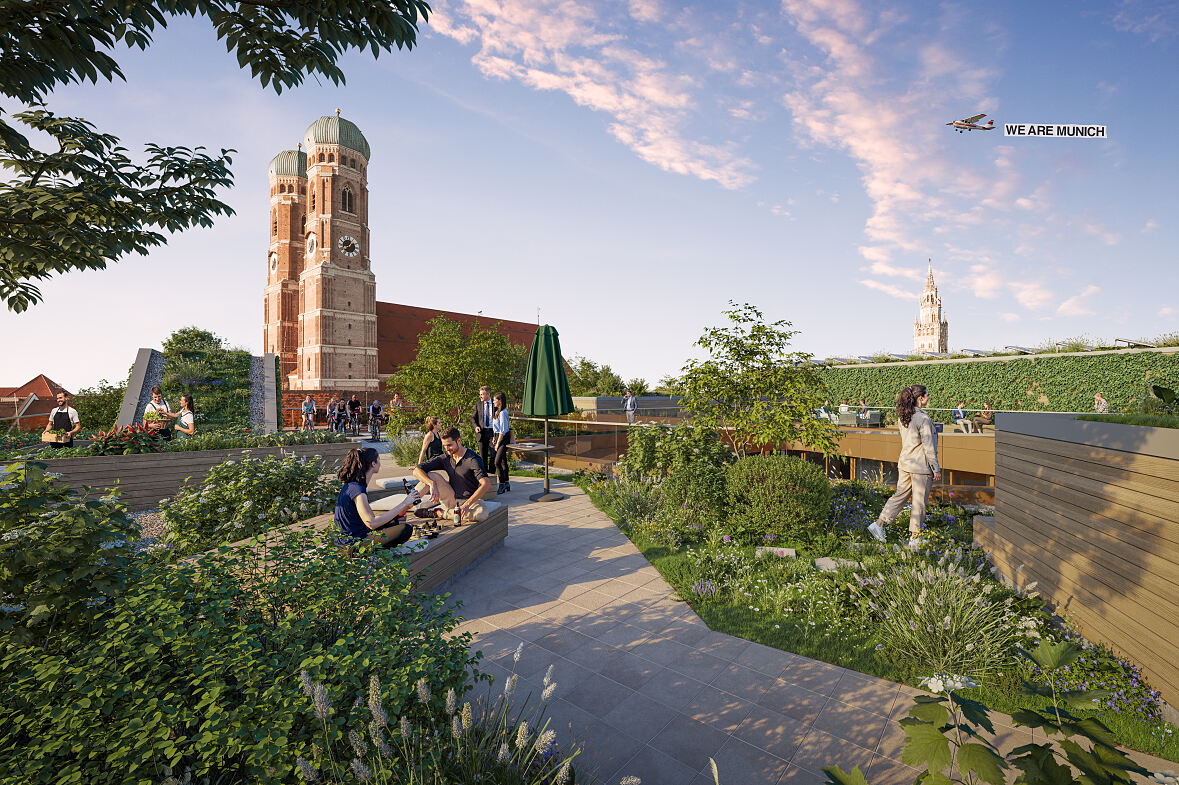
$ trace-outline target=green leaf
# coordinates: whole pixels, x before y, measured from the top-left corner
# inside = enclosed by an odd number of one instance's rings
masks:
[[[831,785],[867,785],[866,779],[858,765],[850,772],[844,772],[841,767],[837,766],[827,766],[822,769],[828,776],[828,782]]]
[[[1055,644],[1050,644],[1046,641],[1041,641],[1036,650],[1030,652],[1022,649],[1016,650],[1023,656],[1031,660],[1044,669],[1050,671],[1073,663],[1081,653],[1081,648],[1068,641],[1062,641]]]
[[[1004,781],[1003,771],[1007,766],[1004,760],[988,746],[971,742],[962,745],[958,751],[958,764],[960,769],[972,771],[982,780],[993,785],[1003,785]]]
[[[994,727],[989,717],[989,710],[984,704],[964,697],[959,694],[954,694],[954,700],[965,719],[974,725],[982,728],[991,734],[995,734]]]
[[[937,728],[930,724],[902,724],[903,730],[908,737],[902,755],[902,763],[916,767],[924,766],[936,773],[948,767],[951,761],[950,743]]]

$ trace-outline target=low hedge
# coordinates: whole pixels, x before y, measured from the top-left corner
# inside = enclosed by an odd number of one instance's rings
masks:
[[[771,533],[778,540],[807,541],[828,530],[832,495],[831,485],[822,468],[816,464],[791,456],[755,456],[740,458],[728,467],[727,486],[731,509],[726,529],[741,542],[760,543]]]

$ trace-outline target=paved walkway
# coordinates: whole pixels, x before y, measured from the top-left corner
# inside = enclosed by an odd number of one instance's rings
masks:
[[[822,765],[860,766],[872,785],[911,785],[918,772],[899,762],[904,736],[895,720],[907,715],[915,689],[709,630],[687,604],[673,600],[671,589],[638,550],[578,488],[563,482],[556,487],[571,498],[546,504],[528,502],[527,496],[540,490],[541,480],[512,479],[513,491],[499,498],[510,504],[509,534],[504,546],[446,587],[463,604],[460,631],[473,632],[472,650],[484,652],[480,669],[495,676],[498,690],[512,670],[514,650],[523,641],[517,695],[540,696],[544,672],[551,664],[559,687],[548,711],[562,741],[575,737],[583,743],[582,770],[588,764],[610,785],[627,775],[640,776],[643,785],[694,785],[712,782],[707,758],[715,758],[723,785],[825,782]],[[997,725],[999,747],[1005,750],[1032,741],[1029,730]],[[1175,767],[1162,761],[1154,770]]]

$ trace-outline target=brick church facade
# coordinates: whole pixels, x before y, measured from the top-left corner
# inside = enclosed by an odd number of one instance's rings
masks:
[[[267,283],[264,300],[264,351],[279,355],[284,389],[288,390],[379,393],[384,378],[416,355],[419,335],[428,329],[427,321],[440,314],[469,325],[480,317],[376,301],[376,281],[370,254],[370,222],[367,172],[371,150],[358,126],[340,117],[338,109],[335,116],[322,116],[309,127],[299,148],[278,153],[269,164],[270,216]],[[516,344],[531,343],[536,325],[502,320],[500,329]],[[482,317],[484,324],[495,318]]]

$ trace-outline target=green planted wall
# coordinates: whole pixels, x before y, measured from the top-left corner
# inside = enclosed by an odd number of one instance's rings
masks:
[[[988,401],[993,408],[1034,411],[1093,411],[1095,393],[1100,391],[1109,402],[1111,411],[1138,410],[1150,383],[1179,388],[1179,353],[1148,352],[1112,353],[1077,356],[1035,355],[996,361],[898,364],[875,367],[837,367],[822,369],[821,374],[829,389],[832,405],[844,398],[856,403],[863,397],[874,407],[892,408],[900,389],[912,384],[924,384],[931,392],[930,408],[951,408],[964,399],[968,408],[979,408]]]

